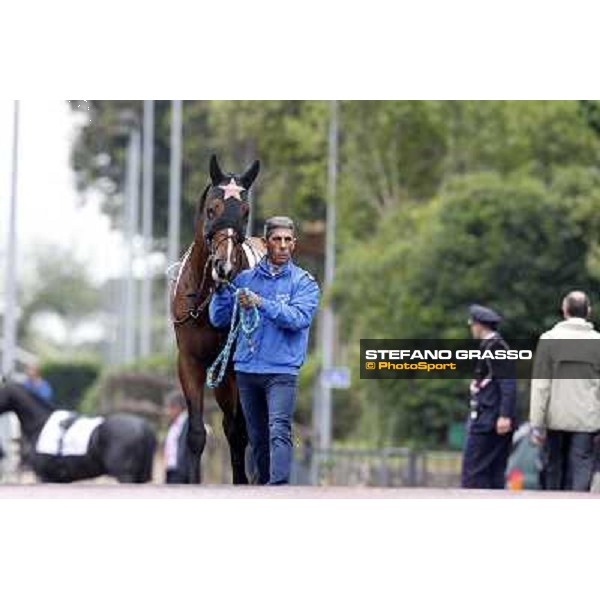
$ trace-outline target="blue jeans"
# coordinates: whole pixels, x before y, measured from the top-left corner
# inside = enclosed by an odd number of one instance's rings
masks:
[[[297,376],[288,374],[260,374],[236,372],[236,377],[239,390],[241,403],[246,422],[251,448],[258,472],[258,483],[263,484],[284,484],[289,482],[292,459],[292,438],[291,434],[292,418],[297,392]]]

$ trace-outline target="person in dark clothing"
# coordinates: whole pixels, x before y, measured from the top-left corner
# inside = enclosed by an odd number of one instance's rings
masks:
[[[165,409],[168,416],[170,425],[167,434],[164,447],[165,475],[165,482],[168,484],[185,484],[189,483],[186,444],[188,424],[188,416],[185,398],[180,391],[173,391],[165,398]]]
[[[477,361],[475,376],[470,385],[470,412],[463,458],[461,485],[465,488],[501,489],[505,487],[505,471],[511,445],[511,433],[514,429],[516,405],[516,373],[514,361],[483,358]],[[480,351],[509,350],[508,345],[496,330],[501,318],[494,310],[478,305],[472,305],[469,310],[469,323],[473,338],[480,340]]]
[[[50,384],[41,375],[38,365],[34,364],[26,366],[26,377],[23,383],[23,386],[42,400],[44,404],[51,408],[56,409],[57,407],[54,397],[54,392]]]

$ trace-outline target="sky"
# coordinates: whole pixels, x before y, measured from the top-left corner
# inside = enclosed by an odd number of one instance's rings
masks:
[[[17,206],[18,272],[22,278],[30,269],[32,251],[41,244],[48,243],[71,249],[75,257],[89,263],[92,278],[99,282],[109,276],[117,274],[123,268],[125,253],[118,232],[111,232],[108,218],[98,210],[99,198],[88,194],[85,205],[75,188],[74,177],[69,164],[70,147],[82,118],[71,112],[67,101],[62,100],[20,101],[20,114]],[[0,107],[0,253],[2,268],[5,258],[11,185],[13,101],[1,100]]]

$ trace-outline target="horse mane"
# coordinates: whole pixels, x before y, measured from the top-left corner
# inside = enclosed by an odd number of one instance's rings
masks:
[[[39,406],[51,412],[56,409],[48,404],[39,394],[27,388],[23,385],[19,383],[15,383],[15,388],[16,386],[18,392],[30,399]]]
[[[208,183],[205,188],[197,202],[196,208],[196,212],[194,218],[195,227],[197,228],[199,221],[201,221],[208,194],[211,187],[211,183]]]

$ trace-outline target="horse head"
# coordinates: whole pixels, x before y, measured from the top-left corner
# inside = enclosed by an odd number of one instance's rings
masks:
[[[241,268],[241,254],[238,247],[245,239],[249,216],[250,206],[248,193],[261,167],[257,159],[241,175],[228,172],[223,172],[214,154],[210,161],[210,182],[204,192],[199,209],[199,223],[202,223],[202,234],[208,247],[212,266],[211,275],[215,282],[230,280]]]

